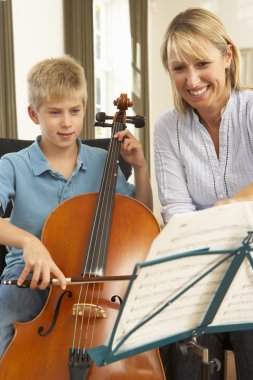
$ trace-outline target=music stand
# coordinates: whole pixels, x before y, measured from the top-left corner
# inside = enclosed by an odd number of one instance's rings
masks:
[[[89,350],[90,356],[98,366],[105,365],[148,350],[185,339],[190,339],[187,348],[199,351],[202,347],[197,344],[197,337],[206,333],[253,329],[253,303],[252,298],[253,276],[253,262],[251,254],[252,250],[253,232],[247,230],[251,226],[253,230],[253,201],[239,204],[219,207],[191,214],[178,217],[171,226],[167,225],[161,233],[154,241],[146,262],[136,264],[120,310],[107,344]],[[219,364],[216,359],[210,361],[204,347],[203,349],[202,372],[202,380],[208,380],[214,370],[218,370]],[[168,255],[169,241],[172,249],[179,251],[186,246],[195,246],[196,250]],[[216,247],[221,246],[229,249],[214,249],[200,248],[204,241],[210,247]],[[243,234],[245,237],[242,244],[238,244]],[[217,223],[217,216],[223,218]],[[213,235],[217,236],[215,241]]]

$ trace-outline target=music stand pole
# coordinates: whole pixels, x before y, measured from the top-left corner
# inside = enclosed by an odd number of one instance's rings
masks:
[[[179,343],[178,345],[181,352],[184,356],[188,355],[189,350],[198,355],[202,357],[201,366],[201,380],[211,380],[211,375],[215,372],[220,370],[221,369],[221,365],[218,359],[215,358],[211,360],[209,360],[209,352],[207,348],[202,346],[201,345],[197,343],[197,341],[195,337],[193,337],[192,340],[187,343]]]

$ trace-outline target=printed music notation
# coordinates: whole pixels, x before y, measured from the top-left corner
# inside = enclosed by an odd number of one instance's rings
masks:
[[[216,207],[193,213],[175,215],[154,241],[147,257],[147,263],[156,260],[156,264],[140,268],[138,275],[133,284],[129,294],[112,342],[112,350],[120,343],[126,334],[153,314],[156,310],[160,311],[156,315],[131,334],[119,348],[119,352],[145,345],[189,330],[193,330],[200,325],[233,258],[230,253],[218,251],[235,250],[242,245],[242,241],[253,228],[253,202],[245,202]],[[212,322],[212,326],[253,322],[253,302],[252,298],[253,278],[253,270],[248,260],[244,259]],[[169,261],[157,263],[157,259],[163,259],[167,257],[174,258]],[[193,252],[195,253],[181,257],[183,253]]]

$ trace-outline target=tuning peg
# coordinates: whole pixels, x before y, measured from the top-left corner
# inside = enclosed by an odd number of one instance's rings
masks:
[[[104,128],[105,127],[110,127],[111,129],[112,125],[112,124],[101,122],[96,122],[95,121],[94,126],[99,126]]]
[[[106,115],[106,113],[104,112],[100,112],[96,114],[96,120],[101,123],[104,123],[106,119],[107,120],[112,119],[114,118],[111,116]]]
[[[105,112],[100,112],[96,114],[96,121],[98,121],[94,123],[94,126],[108,127],[112,127],[112,124],[105,123],[106,120],[112,120],[113,118],[112,116],[108,116]],[[146,118],[142,116],[137,115],[135,116],[127,116],[126,119],[126,123],[130,123],[135,125],[136,128],[141,128],[145,126]]]
[[[145,126],[146,118],[142,116],[137,115],[135,116],[128,116],[126,119],[126,123],[130,123],[134,124],[136,128],[141,128]]]

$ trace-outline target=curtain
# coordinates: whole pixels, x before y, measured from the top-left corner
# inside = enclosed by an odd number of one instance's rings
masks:
[[[15,86],[14,63],[13,35],[12,20],[12,4],[11,0],[6,1],[0,1],[0,72],[0,137],[17,138],[17,126],[16,107]]]
[[[144,128],[140,130],[139,139],[142,144],[145,156],[145,157],[150,167],[150,135],[148,117],[149,119],[149,95],[148,72],[148,0],[129,0],[130,18],[130,24],[132,47],[132,73],[133,81],[132,79],[133,86],[132,95],[133,105],[133,109],[135,113],[146,117],[146,124]]]
[[[87,81],[88,100],[87,105],[83,131],[81,137],[83,139],[89,139],[94,138],[95,134],[94,125],[95,116],[94,115],[94,69],[93,46],[93,0],[64,0],[63,4],[64,8],[64,29],[65,53],[70,55],[76,59],[84,68]]]

